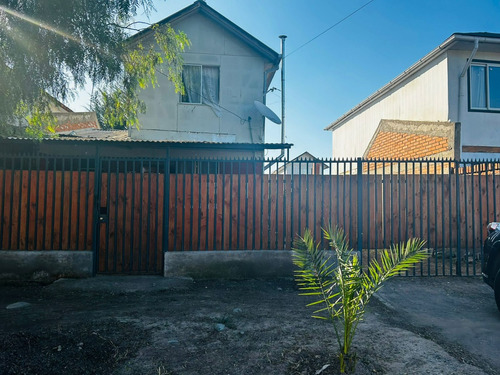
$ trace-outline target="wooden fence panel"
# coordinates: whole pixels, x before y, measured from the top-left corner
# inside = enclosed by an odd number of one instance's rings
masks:
[[[14,171],[10,170],[0,170],[0,236],[0,248],[6,250],[92,250],[92,229],[91,225],[93,213],[94,191],[93,193],[94,172],[70,172],[35,170]]]

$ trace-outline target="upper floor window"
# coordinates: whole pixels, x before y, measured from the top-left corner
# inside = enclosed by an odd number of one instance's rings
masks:
[[[214,105],[219,103],[219,67],[199,65],[184,65],[183,68],[182,78],[185,91],[185,94],[181,96],[181,103],[188,103]]]
[[[470,67],[469,101],[471,110],[483,110],[500,111],[500,64],[496,63],[473,63]]]

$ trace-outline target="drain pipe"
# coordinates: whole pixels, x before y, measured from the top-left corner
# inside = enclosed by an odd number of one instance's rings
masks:
[[[281,143],[284,147],[285,141],[285,41],[287,37],[286,35],[280,35],[279,37],[281,40],[281,122],[282,120],[281,129]],[[285,150],[283,147],[278,158],[278,159],[282,159],[285,154]]]
[[[462,81],[466,74],[476,54],[479,47],[479,38],[475,38],[474,41],[474,47],[469,58],[468,59],[458,79],[458,95],[457,116],[457,122],[461,122],[461,107],[462,87]]]

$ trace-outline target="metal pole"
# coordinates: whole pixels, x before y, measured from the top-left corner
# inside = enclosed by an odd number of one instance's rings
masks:
[[[281,40],[281,100],[281,122],[282,120],[281,129],[281,140],[282,146],[285,142],[285,41],[287,37],[286,35],[280,35],[279,37]],[[282,149],[280,157],[281,159],[284,155],[285,151],[286,150]]]

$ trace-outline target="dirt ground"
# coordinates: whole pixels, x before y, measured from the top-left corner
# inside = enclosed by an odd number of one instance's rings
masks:
[[[61,280],[49,285],[0,286],[0,374],[149,374],[153,375],[196,374],[338,374],[338,363],[333,332],[327,322],[310,318],[311,310],[305,307],[307,300],[299,295],[293,280],[203,281],[149,277],[98,277],[85,280]],[[370,304],[364,321],[360,325],[353,344],[358,358],[356,374],[500,374],[500,365],[496,361],[499,342],[488,342],[488,338],[500,332],[500,313],[495,309],[492,291],[477,278],[398,278],[390,282]],[[480,335],[464,336],[456,332],[462,323],[464,332],[470,330],[464,319],[473,322],[480,319],[483,326],[472,328]],[[452,310],[442,306],[443,318],[432,310],[440,300],[455,306]],[[474,305],[465,316],[460,305],[454,303],[457,297],[464,306]],[[9,305],[18,302],[28,302],[29,306],[14,308]],[[493,350],[477,351],[478,343]]]

